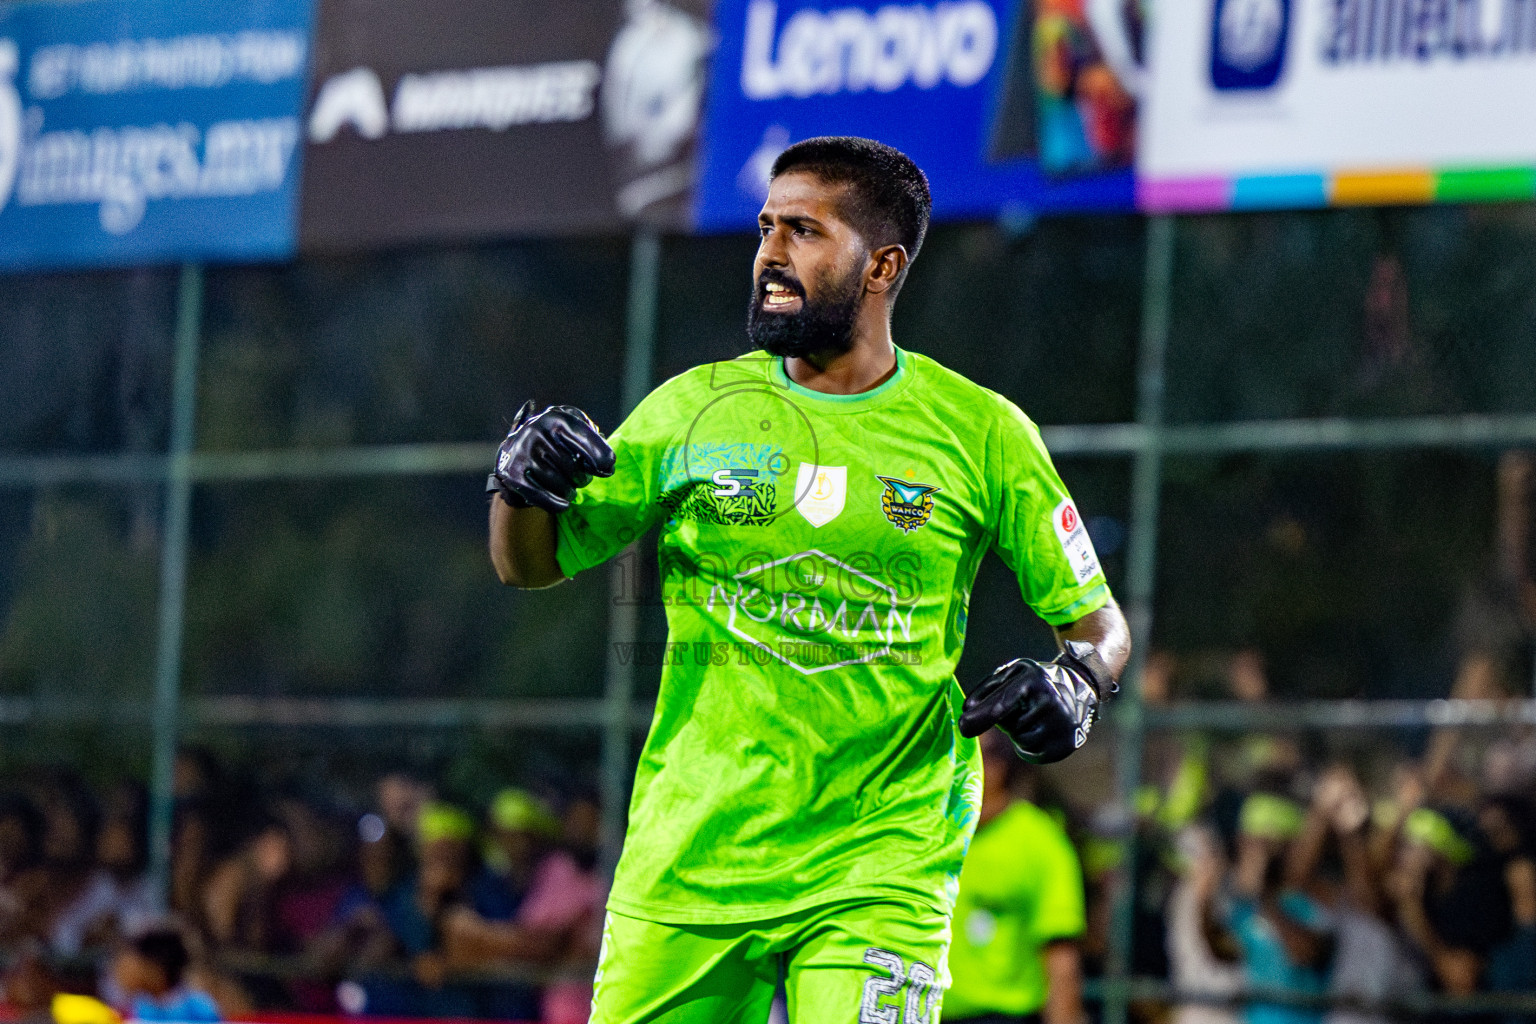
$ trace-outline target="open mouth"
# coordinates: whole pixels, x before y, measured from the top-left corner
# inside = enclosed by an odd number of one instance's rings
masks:
[[[764,284],[761,303],[761,307],[766,311],[777,312],[787,312],[798,308],[802,300],[800,294],[790,286],[776,281],[769,281]]]

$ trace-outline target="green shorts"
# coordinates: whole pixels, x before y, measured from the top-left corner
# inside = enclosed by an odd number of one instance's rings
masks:
[[[590,1024],[763,1024],[782,972],[792,1022],[815,1024],[939,1024],[941,996],[948,984],[949,918],[928,906],[896,900],[862,900],[828,904],[763,922],[714,925],[656,923],[609,912],[605,922]]]

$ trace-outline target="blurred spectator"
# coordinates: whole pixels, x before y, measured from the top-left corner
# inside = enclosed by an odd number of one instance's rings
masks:
[[[559,833],[559,822],[543,803],[524,790],[510,788],[501,791],[493,799],[487,817],[488,840],[485,846],[485,872],[474,881],[473,908],[478,915],[488,920],[511,920],[534,883],[548,843]]]
[[[1218,1002],[1241,991],[1244,981],[1239,949],[1230,934],[1215,920],[1212,909],[1225,878],[1226,865],[1219,838],[1206,826],[1190,826],[1180,835],[1180,852],[1186,871],[1171,892],[1167,909],[1167,946],[1169,978],[1177,990],[1197,998],[1177,1004],[1174,1013],[1175,1024],[1236,1024],[1237,1013]]]
[[[1509,992],[1536,991],[1536,853],[1532,844],[1532,808],[1529,801],[1505,795],[1488,800],[1480,809],[1478,823],[1490,846],[1494,857],[1502,866],[1505,885],[1509,898],[1511,929],[1509,935],[1490,950],[1486,972],[1487,987],[1492,991]]]
[[[63,989],[62,982],[41,949],[30,943],[17,948],[12,946],[12,956],[0,979],[0,990],[7,1008],[25,1020],[45,1021],[51,1002]]]
[[[1458,809],[1419,807],[1407,815],[1402,826],[1402,841],[1392,883],[1399,923],[1426,960],[1442,990],[1452,995],[1469,995],[1477,991],[1490,951],[1508,936],[1512,922],[1509,892],[1493,852],[1478,834],[1470,816]]]
[[[155,902],[146,877],[147,797],[142,786],[126,783],[115,788],[105,807],[105,817],[96,841],[95,869],[77,898],[53,919],[49,943],[57,953],[75,955],[87,947],[104,946],[122,935],[140,931],[156,913]]]
[[[212,996],[184,984],[190,959],[186,944],[179,932],[169,928],[155,928],[126,944],[117,955],[113,967],[116,983],[125,999],[125,1015],[140,1021],[180,1022],[184,1024],[198,1024],[222,1020]]]
[[[94,795],[78,775],[68,769],[57,769],[47,774],[38,789],[38,805],[44,816],[42,851],[47,880],[47,895],[42,911],[47,929],[85,893],[93,874],[100,814]]]
[[[348,886],[347,837],[339,816],[324,810],[315,802],[289,796],[278,801],[274,810],[286,828],[291,850],[291,868],[276,883],[270,898],[272,933],[268,938],[268,949],[275,953],[296,954],[310,949],[331,924]],[[322,980],[297,978],[289,981],[286,988],[297,1009],[324,1013],[334,1008],[334,984]]]
[[[0,943],[11,944],[28,934],[36,934],[40,925],[48,883],[47,873],[42,866],[45,819],[34,803],[22,794],[0,794]]]
[[[357,822],[356,875],[339,896],[328,927],[310,943],[310,952],[325,977],[339,976],[349,968],[364,971],[376,969],[386,963],[395,950],[395,941],[382,907],[407,880],[409,863],[402,836],[387,826],[380,815],[370,813],[360,817]]]
[[[1238,826],[1237,857],[1223,915],[1242,952],[1246,983],[1251,989],[1287,991],[1304,995],[1321,995],[1325,990],[1325,973],[1328,950],[1327,919],[1317,904],[1302,892],[1285,887],[1286,848],[1303,832],[1304,810],[1284,795],[1272,792],[1254,792],[1242,804]],[[1314,1024],[1322,1018],[1319,1011],[1255,1000],[1243,1012],[1247,1024]]]
[[[288,827],[277,818],[266,818],[236,852],[217,867],[208,878],[203,894],[204,918],[210,938],[220,947],[255,952],[273,952],[278,950],[275,895],[279,884],[291,872],[293,861],[292,842]]]
[[[518,960],[551,963],[573,960],[584,963],[597,955],[606,890],[591,865],[569,850],[555,845],[563,827],[546,806],[525,791],[510,788],[496,795],[489,814],[498,860],[504,864],[510,879],[523,879],[522,897],[512,921],[494,921],[467,907],[456,911],[446,922],[447,947],[456,965],[470,967]],[[548,1024],[584,1024],[590,1009],[592,989],[588,975],[577,979],[560,979],[544,988],[542,1019]],[[571,829],[580,835],[586,810],[580,807]]]
[[[376,785],[376,796],[379,812],[387,826],[414,844],[416,840],[416,831],[423,807],[435,799],[435,791],[431,785],[403,772],[393,772],[381,778]]]
[[[602,808],[594,795],[583,793],[571,799],[567,805],[561,823],[562,836],[565,846],[578,861],[584,869],[593,869],[597,864],[601,836]]]
[[[500,981],[465,976],[462,972],[471,965],[450,958],[452,921],[457,913],[474,914],[468,901],[479,869],[475,821],[461,808],[435,801],[422,807],[415,828],[418,853],[416,875],[394,889],[382,902],[383,915],[406,962],[412,981],[404,984],[381,975],[367,979],[363,1002],[369,1013],[393,1015],[478,1017],[523,1020],[536,1016],[536,992],[512,980]]]
[[[172,838],[170,908],[182,921],[199,930],[205,926],[204,888],[213,872],[249,834],[248,814],[263,803],[251,788],[234,780],[211,751],[198,747],[187,747],[179,752],[174,765],[173,785],[176,807]]]
[[[1168,832],[1175,832],[1189,822],[1201,809],[1208,795],[1209,755],[1208,745],[1201,736],[1167,733],[1148,737],[1144,756],[1143,773],[1147,781],[1137,793],[1137,813],[1143,817],[1154,817]],[[1150,707],[1164,705],[1170,700],[1176,660],[1168,651],[1152,651],[1142,671],[1141,692],[1143,702]]]
[[[429,803],[421,808],[414,830],[418,846],[419,862],[416,877],[393,892],[383,906],[384,915],[394,935],[409,958],[412,974],[419,983],[429,988],[440,988],[447,977],[448,966],[439,946],[439,930],[444,913],[461,898],[471,876],[475,830],[474,820],[460,808],[444,803]]]
[[[961,873],[949,964],[953,982],[943,1004],[943,1020],[1013,1024],[1036,1018],[1046,1024],[1079,1024],[1083,1019],[1081,954],[1077,944],[1086,926],[1081,863],[1061,824],[1030,801],[1035,775],[1016,756],[1007,738],[995,730],[983,736],[983,790],[978,827]]]
[[[1531,561],[1530,533],[1532,517],[1531,493],[1536,474],[1530,452],[1509,450],[1501,455],[1498,466],[1494,553],[1488,570],[1464,598],[1457,630],[1461,656],[1450,694],[1455,699],[1494,700],[1532,696],[1536,685],[1536,578]],[[1426,758],[1426,778],[1430,791],[1440,797],[1447,777],[1453,772],[1471,776],[1492,771],[1495,788],[1506,791],[1528,790],[1536,781],[1536,738],[1528,727],[1496,740],[1480,734],[1474,738],[1459,729],[1438,729]]]
[[[1333,995],[1359,1004],[1372,1005],[1424,988],[1415,960],[1384,918],[1384,901],[1371,860],[1365,832],[1372,811],[1357,778],[1346,766],[1335,765],[1316,784],[1303,829],[1287,855],[1286,880],[1289,887],[1304,892],[1328,910],[1334,947],[1328,991]],[[1328,1011],[1325,1024],[1385,1024],[1385,1015],[1358,1010],[1345,1003]]]
[[[305,800],[290,798],[278,802],[277,814],[286,826],[292,850],[292,869],[279,884],[275,910],[279,946],[286,951],[297,950],[321,933],[333,918],[347,884],[345,860],[348,847],[346,834],[338,816],[323,811],[315,804]]]

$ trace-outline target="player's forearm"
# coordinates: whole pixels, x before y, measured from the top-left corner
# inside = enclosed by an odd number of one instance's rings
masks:
[[[1093,645],[1112,676],[1118,679],[1124,670],[1129,658],[1131,646],[1128,624],[1117,603],[1112,598],[1108,604],[1067,626],[1056,628],[1056,634],[1059,642],[1073,641],[1086,642]]]
[[[503,584],[525,588],[539,588],[551,586],[565,579],[556,559],[556,536],[553,516],[539,508],[513,509],[498,497],[491,500],[489,539],[490,556],[497,575]]]
[[[1048,944],[1043,953],[1048,983],[1047,1000],[1042,1013],[1043,1024],[1083,1024],[1085,1017],[1082,1001],[1082,979],[1080,951],[1074,941],[1058,941]]]

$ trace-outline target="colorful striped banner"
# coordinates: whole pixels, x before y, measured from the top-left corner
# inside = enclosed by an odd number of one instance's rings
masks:
[[[1289,209],[1341,206],[1422,205],[1432,203],[1522,201],[1536,200],[1536,168],[1524,167],[1479,168],[1342,170],[1330,173],[1298,173],[1250,175],[1233,178],[1139,179],[1136,186],[1138,207],[1148,213],[1213,212],[1234,210]]]

